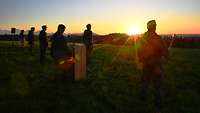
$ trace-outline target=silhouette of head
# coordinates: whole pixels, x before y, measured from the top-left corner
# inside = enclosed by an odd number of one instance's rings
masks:
[[[148,31],[155,32],[156,31],[156,27],[157,25],[155,20],[151,20],[147,23],[147,27]]]
[[[66,28],[65,25],[61,24],[60,23],[57,29],[57,33],[62,34],[63,34]]]
[[[47,26],[45,25],[43,25],[42,28],[42,30],[46,31],[47,30]]]
[[[23,34],[24,32],[24,30],[19,31]]]
[[[35,31],[35,27],[31,27],[31,31]]]
[[[87,24],[87,26],[86,24],[87,30],[91,30],[91,24]]]

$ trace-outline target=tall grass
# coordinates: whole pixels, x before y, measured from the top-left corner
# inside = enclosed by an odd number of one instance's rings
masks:
[[[68,78],[63,77],[65,74],[59,71],[54,68],[51,57],[48,54],[47,59],[48,63],[43,66],[39,64],[39,52],[38,48],[34,48],[34,55],[30,55],[27,49],[2,47],[0,49],[0,112],[25,113],[47,113],[51,112],[58,113],[150,113],[155,111],[155,107],[153,103],[153,99],[152,88],[150,88],[148,101],[144,103],[139,99],[140,83],[140,73],[135,66],[134,55],[135,57],[134,47],[128,46],[118,46],[101,44],[99,45],[95,45],[93,50],[91,62],[88,67],[87,72],[87,80],[83,81],[74,81]],[[200,65],[200,49],[172,49],[168,60],[164,65],[163,97],[163,104],[162,113],[196,113],[200,112],[199,104],[200,98],[199,99],[200,85],[199,87],[200,79]]]

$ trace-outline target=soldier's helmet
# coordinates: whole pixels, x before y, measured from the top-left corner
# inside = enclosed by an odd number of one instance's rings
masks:
[[[64,33],[65,29],[66,29],[65,25],[61,24],[59,24],[57,30],[59,31],[57,32]]]
[[[19,31],[22,33],[24,33],[24,30]]]
[[[31,31],[35,31],[35,27],[31,27]]]
[[[88,24],[86,25],[87,29],[91,29],[91,24]]]
[[[46,29],[47,27],[48,26],[44,25],[43,24],[42,29]]]
[[[157,25],[155,20],[150,20],[147,24],[147,28],[150,29],[156,27],[156,25]]]

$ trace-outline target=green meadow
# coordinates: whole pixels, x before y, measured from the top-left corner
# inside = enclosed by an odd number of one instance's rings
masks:
[[[44,65],[40,65],[39,60],[39,49],[36,47],[33,55],[29,54],[28,48],[22,48],[18,47],[12,48],[7,42],[0,42],[0,112],[3,113],[154,113],[155,109],[153,102],[153,88],[149,88],[148,101],[143,102],[139,99],[140,95],[139,91],[141,87],[140,80],[140,71],[136,69],[135,60],[135,48],[131,46],[120,46],[101,44],[94,45],[91,62],[87,68],[87,79],[83,81],[75,81],[65,76],[67,75],[56,69],[53,64],[53,61],[48,52],[47,59],[47,63]],[[187,49],[173,48],[170,51],[169,59],[164,62],[163,69],[164,74],[162,88],[163,92],[162,97],[162,113],[200,113],[200,59],[200,49]]]

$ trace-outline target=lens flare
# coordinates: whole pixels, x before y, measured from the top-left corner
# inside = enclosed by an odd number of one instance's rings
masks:
[[[131,27],[128,31],[128,35],[136,35],[141,33],[141,31],[139,27],[135,26]]]

